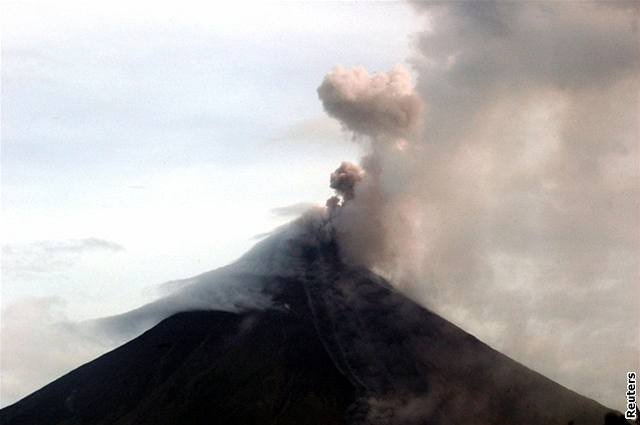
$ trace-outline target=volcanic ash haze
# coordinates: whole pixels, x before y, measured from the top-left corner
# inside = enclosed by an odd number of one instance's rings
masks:
[[[413,7],[428,18],[428,28],[414,39],[413,73],[417,76],[415,88],[408,71],[400,65],[387,72],[370,74],[363,67],[337,67],[325,77],[317,92],[328,115],[337,119],[364,151],[359,167],[342,164],[330,181],[342,203],[333,220],[343,255],[350,262],[371,268],[387,277],[411,296],[497,348],[557,380],[609,404],[619,406],[620,381],[628,370],[640,369],[640,330],[636,307],[640,265],[640,193],[639,142],[640,44],[638,40],[639,9],[638,2],[417,2]]]

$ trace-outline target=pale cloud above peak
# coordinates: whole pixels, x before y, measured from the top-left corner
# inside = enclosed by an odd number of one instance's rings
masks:
[[[302,143],[316,143],[320,144],[335,143],[342,143],[350,136],[343,130],[338,122],[326,116],[321,116],[297,121],[290,125],[277,131],[269,140],[272,142],[287,143],[285,142]]]
[[[12,275],[35,274],[56,271],[72,265],[83,255],[99,253],[117,253],[125,250],[123,246],[112,241],[92,237],[82,239],[50,240],[19,244],[10,244],[2,246],[2,267],[5,274]]]
[[[294,217],[302,215],[303,213],[316,206],[316,204],[307,202],[300,202],[289,205],[275,208],[271,209],[271,213],[277,216],[284,217]]]

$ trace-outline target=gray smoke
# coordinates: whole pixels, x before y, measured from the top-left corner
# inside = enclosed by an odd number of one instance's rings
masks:
[[[350,261],[370,266],[390,267],[394,261],[392,254],[400,244],[408,243],[404,232],[412,232],[413,197],[397,184],[410,180],[410,172],[403,163],[410,156],[421,129],[423,103],[413,88],[409,72],[399,64],[392,71],[370,75],[363,67],[348,69],[338,66],[327,75],[318,90],[318,94],[328,114],[338,119],[346,130],[353,132],[354,139],[363,143],[368,153],[361,161],[360,167],[349,163],[343,163],[331,176],[331,186],[343,198],[333,223],[341,238],[344,254]],[[329,209],[334,209],[340,202],[332,197],[327,203]],[[400,220],[408,226],[397,226],[393,223]]]
[[[330,187],[335,190],[337,194],[341,196],[346,201],[353,199],[355,195],[355,185],[363,179],[363,170],[358,166],[349,162],[342,162],[340,166],[330,175]]]
[[[634,305],[638,297],[640,182],[638,159],[640,64],[638,36],[639,9],[637,3],[553,2],[439,2],[414,5],[425,17],[425,31],[416,38],[415,55],[411,60],[418,78],[414,89],[407,72],[397,68],[390,72],[371,76],[361,67],[349,70],[340,67],[329,73],[317,91],[328,114],[336,118],[364,144],[363,177],[355,186],[352,197],[336,211],[334,221],[346,258],[381,271],[416,298],[499,349],[556,380],[608,404],[620,407],[619,395],[625,371],[640,368],[638,313]]]

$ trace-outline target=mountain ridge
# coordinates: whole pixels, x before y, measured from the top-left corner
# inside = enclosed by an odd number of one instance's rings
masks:
[[[5,425],[48,424],[70,425],[127,424],[306,424],[393,425],[444,424],[594,425],[627,423],[611,410],[552,381],[495,350],[468,333],[399,293],[382,277],[365,268],[343,263],[334,235],[318,232],[317,222],[313,222],[311,233],[295,232],[251,250],[258,265],[246,262],[221,274],[270,300],[268,306],[233,311],[190,309],[161,320],[159,324],[128,343],[71,372],[0,412],[0,421]]]

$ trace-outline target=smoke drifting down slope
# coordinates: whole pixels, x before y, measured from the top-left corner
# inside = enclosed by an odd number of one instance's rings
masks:
[[[29,425],[37,423],[112,424],[258,424],[415,425],[429,423],[458,423],[544,425],[562,424],[589,425],[627,424],[621,417],[600,404],[567,389],[495,351],[462,330],[405,297],[382,278],[368,270],[342,263],[326,213],[310,213],[264,241],[259,248],[234,265],[215,273],[219,284],[232,277],[236,284],[245,281],[272,300],[268,308],[241,309],[234,313],[218,311],[183,312],[169,317],[138,338],[60,378],[21,401],[0,411],[0,421],[7,425]],[[279,268],[281,260],[291,267]],[[190,282],[191,290],[199,283]]]
[[[423,303],[498,348],[577,390],[616,405],[621,375],[640,366],[639,322],[634,304],[638,297],[640,198],[638,95],[640,91],[639,10],[637,2],[536,2],[514,3],[486,2],[416,3],[415,9],[426,16],[428,29],[417,38],[412,63],[417,79],[415,88],[407,70],[399,66],[388,72],[370,75],[364,68],[337,67],[327,75],[317,91],[324,107],[363,148],[364,154],[359,166],[342,163],[330,181],[338,196],[328,201],[344,258],[378,271]]]

